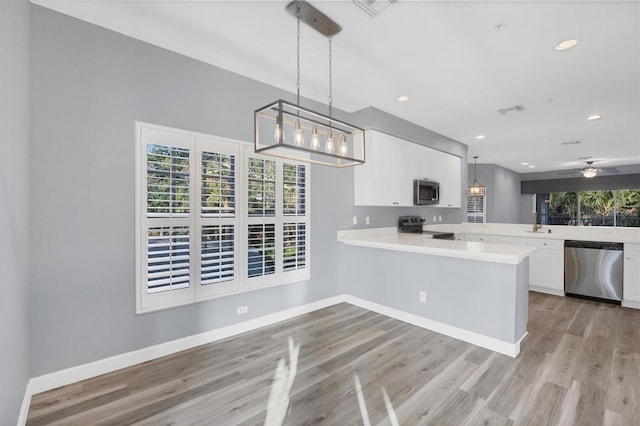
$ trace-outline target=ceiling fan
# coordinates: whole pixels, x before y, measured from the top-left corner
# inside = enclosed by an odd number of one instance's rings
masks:
[[[583,177],[588,178],[592,178],[601,173],[610,174],[618,174],[619,170],[614,167],[594,167],[594,163],[597,161],[590,160],[585,162],[586,166],[582,168],[577,168],[571,171],[563,172],[559,174],[574,174],[578,172],[582,174]]]

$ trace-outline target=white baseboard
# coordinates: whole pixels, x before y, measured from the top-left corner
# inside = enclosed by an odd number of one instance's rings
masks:
[[[554,295],[559,296],[565,296],[565,294],[564,290],[551,289],[551,288],[544,287],[532,285],[529,285],[529,290],[532,291]]]
[[[26,387],[21,407],[17,423],[17,426],[22,426],[26,425],[27,418],[31,401],[31,398],[33,394],[32,389],[32,383],[33,379],[30,379],[27,384]]]
[[[628,300],[623,300],[621,304],[623,308],[624,307],[638,309],[640,309],[640,301],[629,300],[627,299]]]
[[[216,341],[272,324],[336,304],[345,302],[442,334],[513,357],[517,356],[520,351],[520,342],[510,343],[412,314],[404,312],[346,294],[337,296],[256,318],[229,326],[167,342],[58,371],[33,378],[29,382],[26,390],[20,415],[26,422],[31,395],[110,372],[198,346]]]
[[[520,344],[526,335],[515,343],[510,343],[467,330],[446,324],[430,319],[385,306],[350,295],[343,295],[346,302],[380,314],[424,328],[438,333],[501,353],[515,358],[520,353]]]
[[[110,372],[198,346],[216,341],[272,324],[336,304],[344,302],[344,296],[340,295],[249,320],[203,333],[159,344],[134,351],[110,357],[86,364],[73,367],[32,378],[29,384],[29,401],[32,395]]]

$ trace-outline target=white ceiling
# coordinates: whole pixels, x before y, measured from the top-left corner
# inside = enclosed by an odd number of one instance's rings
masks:
[[[312,1],[313,5],[344,27],[333,41],[333,68],[334,106],[351,112],[371,105],[469,145],[469,158],[478,154],[478,163],[494,163],[522,173],[569,169],[582,166],[579,157],[594,157],[602,167],[640,163],[640,3],[636,1],[398,1],[373,19],[350,1]],[[295,93],[296,45],[296,20],[284,10],[289,1],[212,1],[32,0],[33,2]],[[328,95],[328,39],[302,23],[301,48],[302,96],[326,103]],[[566,51],[555,51],[556,44],[567,39],[578,39],[578,46]],[[501,115],[496,110],[522,104],[526,110]],[[586,121],[591,113],[604,116],[599,121]],[[407,103],[395,101],[400,94],[412,97]],[[532,163],[536,168],[528,168],[520,162]],[[478,134],[486,135],[485,140],[475,140]],[[561,144],[576,139],[580,144]]]

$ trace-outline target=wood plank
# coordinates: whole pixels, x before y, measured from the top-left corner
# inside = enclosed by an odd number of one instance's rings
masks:
[[[492,411],[500,414],[508,418],[517,406],[523,395],[529,395],[532,393],[534,384],[537,377],[541,375],[546,364],[546,356],[544,352],[533,350],[529,350],[518,357],[515,361],[513,370],[509,372],[503,381],[498,385],[496,390],[491,397],[487,401],[487,407]]]
[[[636,353],[627,353],[616,350],[614,352],[612,365],[605,403],[605,408],[619,415],[623,420],[623,424],[631,424],[636,425],[640,424],[640,356]]]
[[[590,384],[580,383],[580,397],[576,409],[576,415],[574,420],[574,424],[585,425],[602,425],[604,422],[605,409],[604,407],[606,394],[605,391],[594,385]]]
[[[575,378],[580,354],[583,346],[583,338],[569,334],[564,334],[558,347],[554,353],[544,373],[544,378],[548,381],[568,389]]]
[[[510,426],[514,424],[513,420],[487,408],[483,407],[478,413],[469,419],[466,425],[471,426]]]
[[[585,303],[580,306],[569,327],[567,333],[582,337],[588,334],[591,329],[594,316],[597,306],[595,303],[591,303],[587,304]]]
[[[446,366],[440,373],[436,375],[425,385],[417,390],[407,399],[401,404],[395,406],[397,417],[400,424],[412,425],[417,424],[433,423],[434,417],[438,410],[451,400],[458,391],[461,385],[478,367],[477,365],[467,361],[461,356]]]
[[[525,425],[548,425],[557,424],[560,417],[563,405],[564,399],[567,393],[567,389],[552,383],[546,382],[542,387],[535,397],[534,403],[532,407],[518,423]]]
[[[614,349],[613,348],[612,339],[603,336],[593,335],[585,339],[582,352],[581,351],[579,362],[580,368],[576,370],[576,380],[584,384],[593,385],[602,389],[606,389],[608,385],[613,358]]]

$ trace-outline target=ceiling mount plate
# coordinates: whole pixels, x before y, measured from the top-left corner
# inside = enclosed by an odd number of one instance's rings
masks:
[[[297,18],[297,8],[299,4],[301,13],[300,17],[301,21],[305,23],[327,37],[331,37],[339,33],[342,29],[342,27],[311,5],[305,1],[299,0],[294,0],[286,6],[286,10],[292,15]]]

